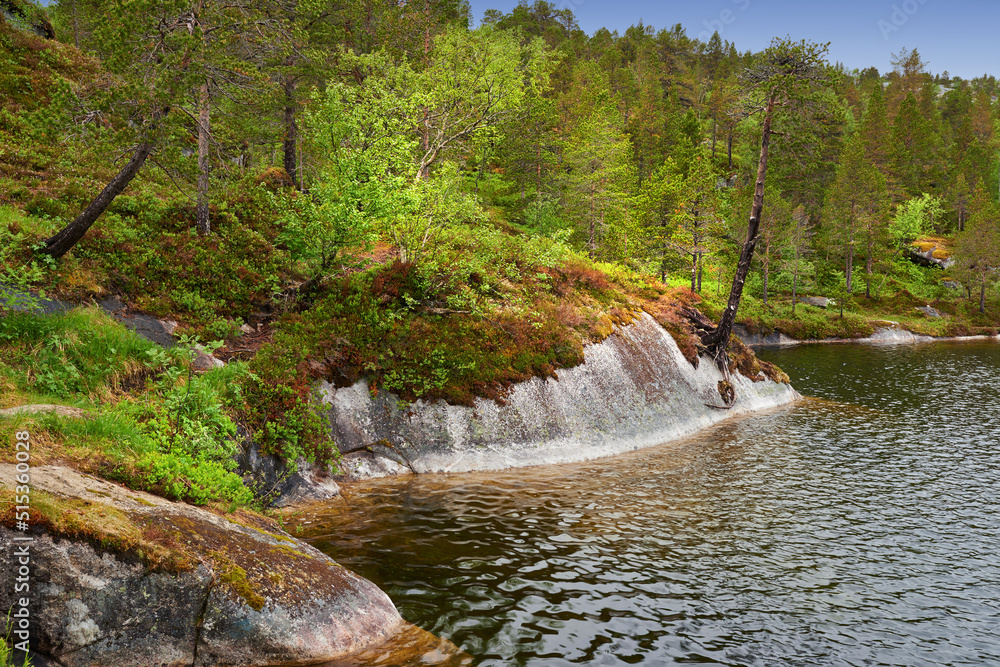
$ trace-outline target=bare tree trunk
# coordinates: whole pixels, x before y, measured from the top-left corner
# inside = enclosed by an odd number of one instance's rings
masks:
[[[284,124],[285,130],[283,144],[283,165],[295,188],[299,187],[297,152],[298,134],[295,114],[296,110],[295,97],[295,81],[290,77],[285,81],[284,88],[285,101],[284,112]]]
[[[866,258],[866,299],[871,300],[871,292],[870,288],[872,272],[872,259],[871,252],[870,250]]]
[[[79,34],[78,23],[77,0],[74,0],[72,4],[73,27],[74,43],[75,46],[78,50],[80,47]]]
[[[797,283],[798,269],[796,265],[796,269],[793,273],[792,296],[792,315],[794,316],[795,312],[797,297]],[[797,257],[796,262],[797,264]]]
[[[732,171],[733,165],[732,151],[733,147],[733,131],[731,126],[728,133],[727,142],[728,164],[728,169]]]
[[[764,200],[764,191],[771,126],[776,101],[776,97],[772,95],[768,100],[763,122],[761,148],[753,201],[745,240],[743,244],[727,305],[716,330],[704,338],[708,349],[720,365],[725,363],[725,353],[736,317],[746,279],[749,272],[755,247],[759,237],[760,218]]]
[[[208,235],[211,231],[209,212],[210,158],[209,154],[210,142],[210,110],[209,87],[207,79],[202,85],[199,92],[198,127],[198,168],[196,218],[198,232],[202,235]]]
[[[853,276],[853,244],[849,242],[847,246],[846,253],[845,278],[846,278],[846,290],[848,294],[853,294],[853,288],[852,280]]]
[[[981,284],[979,304],[979,313],[985,313],[985,301],[986,285],[985,281],[982,281]]]
[[[128,163],[81,213],[68,225],[53,236],[45,241],[45,247],[40,251],[55,258],[61,257],[75,245],[110,204],[127,186],[135,176],[153,150],[154,145],[150,140],[139,144]]]

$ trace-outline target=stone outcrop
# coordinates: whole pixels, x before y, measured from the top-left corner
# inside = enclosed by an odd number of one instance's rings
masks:
[[[32,529],[15,533],[8,522],[0,526],[3,560],[11,559],[16,537],[30,536],[30,584],[32,649],[66,667],[107,665],[115,667],[251,665],[302,665],[349,657],[382,644],[407,628],[388,597],[370,582],[346,570],[318,550],[291,537],[262,518],[249,514],[234,515],[235,522],[201,509],[124,488],[60,466],[43,466],[32,469]],[[14,564],[3,562],[0,606],[8,610],[14,605]],[[9,484],[16,474],[12,465],[0,463],[0,483]]]
[[[455,406],[438,401],[405,404],[386,391],[373,398],[364,380],[344,389],[323,383],[320,394],[328,407],[334,438],[343,451],[367,448],[375,461],[390,461],[416,472],[459,472],[586,460],[659,444],[694,432],[730,416],[789,403],[799,396],[790,386],[762,378],[730,377],[736,392],[736,405],[727,410],[720,395],[720,381],[725,380],[714,364],[703,359],[696,369],[686,360],[670,335],[647,314],[585,350],[585,362],[575,368],[558,370],[558,380],[535,378],[512,387],[503,404],[478,398],[474,407]]]
[[[834,301],[828,297],[814,296],[799,297],[799,302],[808,305],[825,309],[832,305],[836,305]]]
[[[82,419],[88,419],[93,416],[90,412],[76,407],[62,405],[48,404],[29,404],[4,409],[0,410],[0,416],[7,417],[11,417],[21,415],[34,415],[47,413],[62,417],[68,417]]]

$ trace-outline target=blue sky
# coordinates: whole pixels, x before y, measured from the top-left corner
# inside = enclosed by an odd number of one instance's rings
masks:
[[[707,39],[717,29],[723,39],[733,42],[739,51],[763,49],[776,35],[830,43],[829,60],[842,62],[849,68],[875,66],[882,72],[891,70],[890,56],[902,48],[917,48],[930,71],[972,78],[987,73],[1000,76],[1000,2],[976,0],[715,0],[682,2],[677,0],[552,0],[557,7],[571,9],[583,30],[590,35],[603,26],[620,32],[641,21],[658,29],[681,23],[689,36]],[[493,8],[507,12],[517,4],[517,0],[471,0],[474,18],[478,21],[486,9]]]

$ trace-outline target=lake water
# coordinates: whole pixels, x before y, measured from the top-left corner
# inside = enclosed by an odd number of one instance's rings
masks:
[[[845,665],[1000,665],[1000,343],[957,342],[915,345],[815,345],[758,352],[787,371],[806,399],[787,408],[729,421],[687,440],[589,463],[497,473],[382,480],[349,489],[346,499],[311,517],[306,536],[315,545],[386,590],[406,619],[457,644],[480,665]]]

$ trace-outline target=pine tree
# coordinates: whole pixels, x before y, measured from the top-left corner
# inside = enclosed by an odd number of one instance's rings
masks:
[[[720,214],[720,200],[716,184],[717,176],[712,169],[709,158],[702,153],[691,160],[686,174],[682,174],[675,182],[674,198],[677,208],[674,214],[673,233],[667,242],[675,251],[688,258],[690,269],[690,287],[693,292],[700,292],[703,272],[703,258],[712,251],[711,238],[718,225]]]
[[[865,156],[861,139],[857,134],[848,140],[842,155],[836,178],[828,194],[824,210],[824,220],[834,241],[840,243],[844,250],[846,291],[853,294],[854,259],[859,246],[866,257],[866,292],[870,297],[870,285],[875,256],[884,230],[887,224],[886,207],[888,202],[885,178]]]
[[[996,202],[990,201],[974,214],[968,221],[965,231],[959,234],[956,241],[955,251],[958,261],[958,275],[979,287],[979,313],[985,313],[986,289],[1000,267],[1000,206]]]
[[[775,190],[768,188],[766,192],[765,203],[762,212],[758,258],[761,268],[763,281],[762,288],[762,301],[767,306],[769,299],[769,284],[770,276],[774,266],[779,263],[779,258],[784,254],[791,235],[791,228],[794,224],[791,205]]]
[[[888,179],[891,173],[891,159],[892,129],[889,123],[883,89],[879,81],[874,86],[862,119],[861,128],[861,134],[866,156],[879,170]]]
[[[563,172],[555,179],[565,210],[577,222],[591,257],[616,255],[627,249],[630,200],[634,186],[634,173],[631,142],[623,130],[623,119],[606,88],[588,89],[567,111],[571,123],[562,154]],[[581,63],[578,81],[601,81],[602,75],[591,63]]]
[[[772,125],[776,110],[797,105],[821,95],[828,81],[824,58],[827,47],[803,41],[798,43],[775,40],[761,56],[758,62],[743,75],[743,82],[750,94],[757,97],[759,111],[763,113],[761,146],[754,192],[746,235],[741,250],[728,301],[717,328],[702,339],[704,343],[721,367],[726,367],[726,350],[759,235],[760,217],[764,202],[764,192]]]

